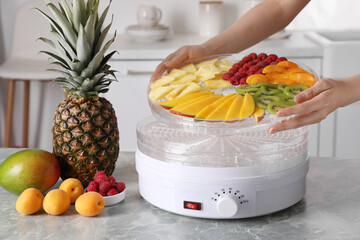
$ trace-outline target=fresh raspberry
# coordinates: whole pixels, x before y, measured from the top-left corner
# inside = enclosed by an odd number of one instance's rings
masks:
[[[249,70],[247,73],[248,73],[247,76],[250,76],[254,74],[256,72],[254,71]]]
[[[118,191],[114,188],[112,188],[107,192],[107,196],[112,196],[118,194]]]
[[[232,77],[235,73],[235,71],[231,70],[229,70],[228,75],[229,73]]]
[[[247,56],[252,60],[253,60],[257,58],[257,54],[255,53],[251,53]]]
[[[243,65],[243,68],[250,68],[251,66],[251,64],[249,63],[247,63]]]
[[[241,64],[238,63],[236,63],[231,67],[237,69],[236,71],[241,67],[243,67],[239,65]]]
[[[263,53],[260,53],[257,57],[257,59],[261,60],[265,60],[267,58],[267,54]]]
[[[240,73],[246,73],[246,69],[242,68],[241,68],[237,71]]]
[[[271,55],[267,55],[269,56],[266,58],[271,60],[271,62],[273,62],[278,59],[278,56],[274,54],[269,54]]]
[[[259,61],[261,62],[257,63],[257,67],[258,66],[261,68],[263,68],[267,66],[268,64],[264,61]]]
[[[236,75],[241,77],[239,78],[242,78],[246,76],[247,76],[247,74],[243,72],[239,72],[234,75],[235,76]]]
[[[264,62],[266,62],[269,66],[272,62],[272,60],[271,59],[265,59]]]
[[[252,61],[251,60],[251,65],[256,65],[257,63],[261,61],[262,60],[256,59]]]
[[[237,63],[237,65],[238,63],[241,68],[246,62],[245,62],[242,60]]]
[[[95,177],[102,175],[106,176],[106,173],[103,171],[99,171],[95,174],[94,178]]]
[[[241,86],[242,85],[246,85],[247,84],[246,81],[247,78],[245,77],[246,78],[242,78],[240,81]]]
[[[263,69],[261,67],[259,70],[254,73],[256,74],[263,74]]]
[[[100,184],[101,182],[109,180],[107,179],[109,178],[105,175],[97,175],[96,177],[96,174],[94,180],[98,183]]]
[[[246,63],[250,61],[251,59],[249,57],[245,56],[246,57],[243,57],[242,61],[244,61]]]
[[[285,57],[281,57],[276,60],[278,61],[280,62],[281,61],[287,61],[287,58]]]
[[[120,194],[123,190],[124,192],[124,190],[126,187],[124,182],[117,182],[116,185],[116,189]]]
[[[113,176],[109,176],[108,179],[109,182],[114,186],[116,182],[116,180]]]
[[[251,66],[249,69],[249,71],[251,71],[255,72],[259,70],[260,68],[260,66],[254,65],[256,66]]]
[[[227,73],[223,75],[222,74],[222,79],[225,80],[229,80],[231,77],[232,76],[228,73]]]
[[[103,196],[103,197],[107,196],[106,192],[99,191],[99,194]]]
[[[108,181],[104,181],[99,184],[99,189],[101,192],[105,192],[105,193],[111,189],[112,188],[112,184]]]
[[[94,192],[98,192],[99,190],[99,184],[95,181],[91,181],[93,182],[90,182],[87,188],[87,189],[90,193],[92,191]]]

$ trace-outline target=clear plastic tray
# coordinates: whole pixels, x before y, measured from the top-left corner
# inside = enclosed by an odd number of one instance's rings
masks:
[[[294,166],[307,159],[308,128],[306,127],[280,132],[271,135],[267,134],[266,129],[270,126],[266,124],[259,125],[253,128],[244,128],[236,134],[223,136],[189,132],[169,126],[156,120],[152,115],[137,124],[137,141],[139,150],[146,155],[153,158],[170,163],[189,166],[222,168],[223,167],[255,167],[260,168],[267,173],[274,171],[280,171]]]
[[[201,133],[219,135],[228,135],[240,132],[244,128],[248,128],[255,127],[259,125],[273,125],[291,117],[283,118],[267,113],[260,122],[256,122],[255,118],[251,117],[229,122],[215,120],[217,121],[206,120],[200,121],[196,121],[192,118],[174,114],[157,104],[148,99],[150,108],[154,116],[161,122],[182,130],[197,133]],[[216,58],[220,60],[228,60],[233,62],[237,62],[241,59],[241,55],[237,54],[238,55],[225,55],[211,56],[194,60],[190,62],[185,62],[174,68],[179,68],[193,62],[195,64],[204,61]],[[238,86],[234,86],[229,88],[214,90],[214,93],[226,95],[230,93],[235,93],[235,88]],[[295,62],[300,67],[314,75],[317,81],[318,79],[317,74],[309,67],[304,64],[289,59],[289,61]],[[151,89],[149,83],[148,92],[148,96]],[[167,75],[171,69],[162,74]]]

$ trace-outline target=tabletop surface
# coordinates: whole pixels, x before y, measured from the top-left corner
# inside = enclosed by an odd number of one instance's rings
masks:
[[[307,188],[305,198],[290,208],[270,215],[260,217],[236,220],[214,220],[191,218],[170,213],[153,206],[144,200],[139,194],[134,152],[121,152],[114,175],[116,179],[126,182],[127,190],[125,200],[114,206],[106,207],[101,214],[95,217],[85,217],[78,214],[72,205],[63,215],[57,216],[48,215],[42,209],[35,215],[25,216],[18,213],[15,208],[17,195],[8,192],[0,187],[0,239],[92,239],[110,239],[169,240],[216,239],[248,239],[267,240],[312,239],[341,240],[360,239],[360,160],[349,160],[330,158],[310,158],[310,168],[307,178]],[[18,150],[12,149],[0,149],[0,163],[8,156]],[[59,182],[53,187],[58,187]]]

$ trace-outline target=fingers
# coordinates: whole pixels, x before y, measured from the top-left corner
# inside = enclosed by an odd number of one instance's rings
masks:
[[[274,134],[274,133],[286,130],[293,129],[308,125],[314,124],[319,122],[324,119],[324,113],[321,111],[315,111],[317,112],[313,112],[296,116],[290,119],[274,125],[269,128],[268,131],[269,134]]]
[[[324,79],[319,81],[313,86],[314,87],[309,88],[302,92],[298,94],[294,97],[295,102],[300,103],[307,101],[332,87],[326,82],[328,81]]]
[[[159,78],[166,70],[175,66],[188,59],[188,47],[186,46],[184,47],[182,47],[173,53],[171,54],[160,63],[152,75],[150,81],[152,82]]]

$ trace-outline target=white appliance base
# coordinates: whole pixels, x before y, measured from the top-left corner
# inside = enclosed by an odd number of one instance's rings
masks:
[[[308,171],[309,163],[307,154],[299,156],[295,161],[299,161],[299,157],[303,159],[300,164],[286,170],[266,175],[250,176],[245,177],[240,174],[235,173],[242,168],[215,168],[197,167],[177,165],[158,160],[150,157],[137,150],[136,155],[136,168],[139,175],[139,187],[140,193],[145,200],[158,207],[167,211],[178,214],[193,217],[219,219],[232,219],[253,217],[267,214],[279,211],[289,207],[301,200],[305,196],[306,182],[306,176]],[[287,159],[286,161],[291,161],[295,159]]]

